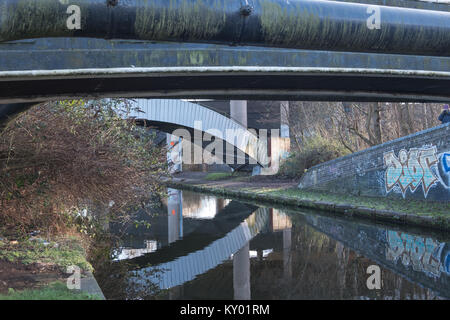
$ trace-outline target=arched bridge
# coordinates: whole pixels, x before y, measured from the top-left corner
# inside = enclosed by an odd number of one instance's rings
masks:
[[[223,163],[232,165],[250,163],[266,166],[269,162],[267,151],[267,140],[262,140],[255,134],[237,122],[217,112],[200,105],[191,102],[173,99],[136,99],[131,103],[134,107],[128,117],[132,118],[146,126],[150,126],[173,135],[181,137],[193,143],[201,149],[211,143],[216,144],[218,150],[211,150]],[[191,152],[187,154],[183,154],[183,163],[192,163]],[[203,150],[195,150],[193,151],[202,154]],[[239,152],[234,152],[236,148]],[[200,157],[200,165],[202,160]]]

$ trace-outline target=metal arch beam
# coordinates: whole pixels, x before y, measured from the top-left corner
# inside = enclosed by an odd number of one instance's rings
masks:
[[[259,164],[265,166],[269,164],[267,152],[267,144],[259,139],[257,136],[235,121],[201,105],[181,100],[167,99],[135,99],[132,103],[133,107],[133,111],[127,116],[136,120],[155,124],[163,131],[168,130],[168,133],[175,134],[172,130],[176,128],[188,128],[191,132],[198,131],[209,134],[222,141],[236,148]],[[194,143],[203,147],[203,141],[196,141],[191,133],[191,138],[194,138]],[[226,158],[226,152],[222,155]]]

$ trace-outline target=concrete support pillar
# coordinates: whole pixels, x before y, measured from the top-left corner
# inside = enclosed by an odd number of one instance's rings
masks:
[[[183,226],[182,203],[182,191],[170,188],[168,188],[168,198],[167,202],[168,214],[168,242],[169,244],[175,241],[180,239],[183,235]]]
[[[280,162],[284,159],[289,155],[290,148],[289,125],[289,101],[280,101],[280,126],[279,130],[270,130],[271,134],[269,143],[270,147],[270,154],[271,162],[269,167],[261,170],[261,175],[272,175],[277,173],[279,169]]]
[[[250,275],[250,263],[249,246],[249,242],[238,251],[238,252],[234,254],[233,259],[233,276],[234,300],[251,300]]]
[[[241,124],[243,126],[247,128],[247,101],[245,100],[231,100],[230,103],[230,118]]]
[[[166,138],[168,147],[167,158],[168,163],[173,165],[170,168],[170,173],[182,172],[182,149],[183,151],[182,144],[182,140],[181,138],[168,133]]]
[[[245,100],[231,100],[230,103],[230,119],[231,119],[242,125],[243,127],[247,128],[247,101]],[[244,163],[245,153],[239,150],[235,150],[234,153],[234,158],[236,162],[238,159],[243,162],[237,162],[238,163]],[[237,139],[236,137],[235,140]],[[228,150],[227,153],[229,152]]]

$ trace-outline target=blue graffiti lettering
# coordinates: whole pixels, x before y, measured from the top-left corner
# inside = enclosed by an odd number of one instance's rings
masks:
[[[419,148],[411,148],[408,153],[405,149],[400,150],[397,157],[393,151],[385,153],[383,157],[386,169],[385,180],[386,192],[389,192],[396,186],[400,187],[402,193],[404,198],[408,188],[413,193],[421,184],[425,198],[426,198],[431,187],[439,180],[431,168],[439,162],[436,153],[436,146],[417,149]]]
[[[442,157],[442,163],[444,170],[446,173],[450,172],[450,153],[444,153]]]

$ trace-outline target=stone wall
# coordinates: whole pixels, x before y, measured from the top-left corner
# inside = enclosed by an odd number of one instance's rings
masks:
[[[450,201],[450,123],[433,128],[375,146],[365,150],[312,167],[304,174],[300,181],[299,188],[304,189],[326,191],[337,193],[378,197],[387,197],[411,199],[434,201]]]

